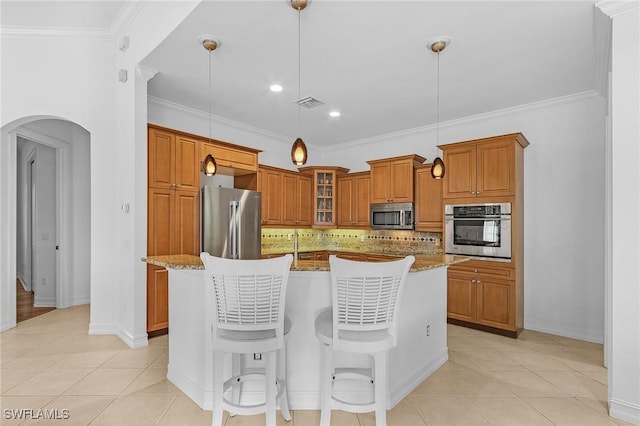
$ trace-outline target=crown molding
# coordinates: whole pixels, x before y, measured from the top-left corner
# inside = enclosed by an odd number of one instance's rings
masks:
[[[0,37],[27,38],[67,39],[73,38],[77,38],[97,40],[110,40],[114,38],[110,31],[104,29],[70,28],[55,28],[32,27],[10,26],[2,26],[0,33]]]
[[[291,138],[274,132],[252,126],[233,120],[213,114],[211,114],[211,118],[216,121],[237,129],[262,135],[276,140],[285,143],[291,142]],[[177,103],[149,95],[147,97],[149,103],[154,103],[160,106],[164,107],[188,114],[201,117],[207,121],[209,118],[209,113]],[[309,143],[308,145],[313,146],[314,149],[320,150],[322,149]]]
[[[640,1],[636,0],[600,0],[595,3],[595,7],[598,8],[609,17],[614,17],[628,12],[632,10],[640,8]]]
[[[537,110],[547,108],[554,106],[563,105],[595,99],[601,99],[604,97],[595,90],[587,91],[555,98],[530,103],[517,106],[460,118],[439,123],[440,129],[444,128],[460,126],[479,121],[484,121],[498,118],[518,113]],[[397,138],[403,136],[408,136],[425,133],[436,129],[436,123],[431,125],[423,126],[352,141],[321,148],[320,151],[329,151],[378,142]]]
[[[137,65],[136,67],[136,71],[137,75],[145,81],[147,82],[155,76],[158,72],[157,70],[141,65]]]
[[[119,37],[124,31],[132,22],[144,7],[147,1],[138,1],[136,2],[127,2],[120,10],[118,14],[112,23],[109,31],[113,38]]]

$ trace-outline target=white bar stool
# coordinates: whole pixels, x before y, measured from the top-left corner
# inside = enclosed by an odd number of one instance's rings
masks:
[[[350,412],[360,413],[375,411],[376,425],[386,425],[388,375],[387,362],[388,350],[397,345],[397,323],[399,302],[409,269],[415,260],[414,256],[408,256],[401,260],[386,262],[363,262],[340,259],[333,255],[329,258],[331,274],[333,307],[320,312],[315,321],[315,334],[322,344],[321,418],[320,425],[325,426],[330,424],[331,409],[335,408]],[[333,395],[333,382],[341,377],[351,377],[355,375],[369,379],[374,387],[374,401],[365,403],[348,402],[337,398]],[[371,369],[361,369],[335,368],[333,364],[333,351],[339,351],[371,355],[373,362]]]
[[[286,388],[286,349],[284,337],[292,325],[284,316],[286,291],[290,267],[293,258],[291,254],[276,258],[255,260],[240,260],[217,258],[201,252],[201,258],[204,265],[206,283],[213,286],[215,294],[215,314],[212,326],[213,342],[213,407],[212,426],[221,426],[225,409],[233,414],[250,414],[265,413],[267,425],[276,425],[276,405],[278,401],[284,420],[291,421]],[[264,375],[265,389],[265,402],[260,404],[244,405],[240,403],[243,381],[257,374]],[[264,372],[245,370],[240,354],[262,353],[265,364]],[[232,377],[224,380],[224,355],[232,353]],[[232,387],[232,400],[225,399],[224,393]]]

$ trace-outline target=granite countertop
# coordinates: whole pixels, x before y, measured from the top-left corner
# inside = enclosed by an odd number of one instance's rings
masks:
[[[173,269],[193,270],[204,269],[202,262],[198,256],[188,255],[166,255],[164,256],[153,256],[143,257],[141,261],[157,266]],[[414,254],[416,259],[409,272],[418,272],[463,262],[470,260],[466,257],[441,254]],[[293,262],[290,271],[329,271],[329,261],[303,260],[299,260]]]

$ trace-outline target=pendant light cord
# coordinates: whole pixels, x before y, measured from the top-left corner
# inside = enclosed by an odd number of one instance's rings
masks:
[[[298,104],[298,137],[300,137],[300,119],[301,115],[300,108],[300,104],[299,102],[301,94],[301,11],[298,7],[298,98],[296,103]]]
[[[209,112],[209,141],[211,144],[212,136],[212,106],[211,108],[212,102],[212,91],[211,86],[212,86],[211,82],[212,76],[212,57],[211,59],[212,50],[209,50],[208,78],[209,88],[208,106]]]
[[[438,51],[437,54],[437,144],[439,145],[439,133],[440,111],[440,51]]]

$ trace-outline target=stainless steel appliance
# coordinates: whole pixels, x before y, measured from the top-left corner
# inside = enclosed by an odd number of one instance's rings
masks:
[[[445,205],[445,253],[450,254],[475,256],[497,260],[511,260],[511,203],[486,203],[481,204]]]
[[[370,225],[372,229],[385,229],[408,230],[414,230],[414,203],[374,203],[370,205]]]
[[[261,255],[261,192],[204,185],[202,189],[202,211],[201,250],[214,256],[235,259],[259,259]]]

